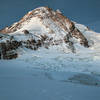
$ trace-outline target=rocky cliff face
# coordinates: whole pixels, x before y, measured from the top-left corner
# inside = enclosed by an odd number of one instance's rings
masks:
[[[20,21],[13,24],[9,27],[3,28],[5,29],[0,30],[0,33],[2,33],[0,36],[0,54],[1,58],[5,59],[9,59],[16,58],[18,55],[17,49],[20,47],[23,48],[28,48],[33,50],[37,50],[39,48],[44,46],[45,48],[49,48],[49,46],[57,45],[64,44],[62,43],[66,44],[67,49],[68,48],[74,53],[76,52],[74,47],[75,41],[81,45],[85,47],[89,47],[88,41],[86,37],[76,28],[74,23],[69,19],[62,14],[59,10],[55,11],[50,8],[46,7],[39,7],[41,8],[36,8],[36,9],[31,11],[24,16]],[[13,56],[8,56],[11,55]],[[11,53],[12,52],[14,53]]]

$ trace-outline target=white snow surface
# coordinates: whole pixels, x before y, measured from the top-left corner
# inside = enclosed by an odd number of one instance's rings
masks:
[[[95,72],[100,73],[100,66],[99,68],[100,62],[100,34],[92,31],[93,30],[89,30],[86,26],[79,24],[75,23],[75,25],[84,35],[88,40],[89,42],[90,47],[88,48],[81,46],[75,39],[71,40],[75,42],[74,47],[75,45],[76,52],[75,54],[70,52],[71,51],[67,48],[65,43],[63,43],[57,46],[50,46],[49,49],[39,48],[39,50],[37,51],[33,51],[25,49],[19,50],[20,53],[21,51],[20,57],[18,59],[25,61],[31,65],[29,66],[32,66],[38,68],[43,68],[56,70],[63,71],[87,72]],[[42,34],[45,34],[52,37],[56,40],[61,38],[65,36],[66,32],[65,34],[62,30],[57,30],[56,24],[55,26],[50,20],[46,20],[45,23],[49,23],[51,27],[47,28],[46,29],[45,25],[36,17],[32,19],[31,20],[28,24],[27,26],[27,23],[24,23],[24,24],[23,28],[22,28],[16,32],[12,33],[13,34],[25,34],[21,31],[25,29],[27,30],[33,34],[36,34],[38,36]],[[16,35],[17,40],[25,40],[27,36],[22,35]],[[49,33],[51,29],[55,29],[54,32],[56,33],[53,33],[49,34]],[[60,32],[58,31],[61,31],[61,34],[59,34]]]
[[[86,26],[79,24],[78,24],[74,22],[76,27],[84,34],[84,36],[88,39],[90,47],[88,48],[86,48],[82,46],[74,39],[71,40],[74,41],[74,45],[76,50],[76,53],[71,53],[70,49],[67,48],[65,43],[61,43],[60,45],[50,46],[49,49],[46,49],[42,47],[40,48],[36,51],[28,50],[24,48],[20,49],[19,48],[19,53],[20,53],[19,57],[15,60],[14,61],[18,60],[18,61],[22,60],[24,62],[22,63],[27,63],[34,68],[47,69],[52,70],[63,71],[80,72],[87,72],[91,73],[92,72],[96,73],[100,73],[100,38],[100,34],[92,31],[93,30],[89,30]],[[39,18],[35,17],[34,17],[29,21],[24,22],[22,28],[15,32],[10,34],[10,35],[14,35],[17,40],[27,40],[29,37],[23,34],[25,33],[21,32],[24,30],[28,30],[30,33],[34,35],[35,34],[36,36],[34,36],[35,39],[41,35],[41,34],[45,34],[49,36],[49,37],[53,37],[55,41],[56,40],[63,39],[66,33],[61,29],[56,26],[51,20],[47,19],[45,19],[42,23]],[[46,27],[46,24],[49,24],[50,27]],[[51,31],[52,29],[54,32],[55,33],[50,33]]]

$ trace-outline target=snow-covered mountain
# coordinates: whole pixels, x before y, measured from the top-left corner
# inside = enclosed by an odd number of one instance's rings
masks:
[[[13,24],[9,27],[3,28],[5,29],[0,30],[0,58],[3,59],[11,59],[16,58],[21,56],[23,51],[27,52],[29,50],[36,51],[40,50],[44,48],[48,49],[49,52],[50,50],[51,49],[57,51],[59,51],[66,54],[68,53],[68,54],[72,53],[72,55],[78,54],[81,56],[87,56],[87,54],[93,58],[96,53],[98,57],[100,55],[99,53],[100,47],[99,43],[100,39],[100,34],[96,33],[92,31],[87,27],[85,26],[72,21],[66,17],[58,10],[55,11],[50,8],[46,7],[39,7],[27,13],[20,21]]]
[[[3,28],[5,29],[0,30],[0,100],[12,99],[13,98],[17,100],[42,100],[40,99],[47,100],[47,99],[54,100],[91,100],[99,100],[100,98],[100,61],[100,33],[93,32],[92,30],[85,26],[72,21],[63,15],[59,10],[55,11],[47,7],[41,7],[31,11],[23,17],[20,21],[13,24],[9,27]]]

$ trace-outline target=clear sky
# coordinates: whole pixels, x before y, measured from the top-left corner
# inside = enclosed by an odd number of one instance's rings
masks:
[[[100,0],[0,0],[0,29],[17,21],[22,17],[29,11],[32,10],[37,7],[44,6],[48,6],[56,10],[56,9],[60,9],[64,14],[66,16],[72,20],[73,20],[79,23],[87,25],[94,30],[100,32],[99,25],[100,27]]]

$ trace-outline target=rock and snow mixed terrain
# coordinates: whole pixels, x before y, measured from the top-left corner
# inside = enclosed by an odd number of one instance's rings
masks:
[[[5,100],[9,100],[6,98],[12,99],[9,97],[13,97],[14,100],[23,100],[21,99],[27,100],[30,96],[30,100],[34,98],[37,100],[49,98],[52,98],[49,100],[78,100],[76,99],[85,100],[94,100],[94,98],[96,98],[95,100],[99,100],[100,98],[99,93],[94,94],[93,90],[94,91],[100,92],[100,38],[100,34],[95,32],[94,32],[87,27],[85,26],[72,21],[63,15],[59,10],[55,11],[47,7],[42,7],[38,8],[34,9],[36,10],[31,11],[23,17],[20,21],[15,23],[9,27],[3,28],[5,29],[0,30],[0,81],[2,81],[0,86],[0,98],[3,98]],[[55,98],[51,96],[50,92],[52,92],[50,88],[48,87],[52,87],[53,88],[55,93],[51,94],[56,97]],[[84,96],[82,96],[82,91],[84,88]],[[89,93],[89,95],[85,94],[87,93],[87,88]],[[80,92],[80,97],[78,97],[79,90]],[[22,87],[22,91],[20,91],[20,86]],[[12,96],[14,95],[17,99],[16,99]],[[16,88],[18,94],[16,94]],[[71,90],[71,93],[67,92]],[[40,95],[40,99],[38,96],[36,95]],[[11,87],[11,91],[9,94],[10,89]],[[44,86],[39,86],[42,84]],[[12,86],[9,85],[12,83]],[[51,83],[53,86],[50,86]],[[30,87],[34,87],[34,89],[32,88]],[[4,83],[7,82],[8,84]]]
[[[1,42],[1,55],[3,58],[4,59],[9,59],[12,57],[5,57],[8,55],[7,53],[17,49],[21,47],[22,48],[28,48],[36,50],[37,49],[44,46],[45,48],[49,48],[49,46],[53,46],[57,45],[62,47],[63,46],[65,47],[64,50],[66,49],[70,49],[65,51],[70,51],[74,53],[77,52],[75,45],[78,44],[82,45],[83,46],[88,48],[89,46],[88,40],[86,38],[75,25],[74,23],[64,16],[63,16],[61,12],[57,10],[58,11],[53,11],[53,10],[47,7],[40,7],[30,12],[23,17],[20,21],[15,23],[9,27],[7,27],[1,30],[0,32],[4,34],[3,35],[7,34],[9,36],[1,36]],[[17,57],[17,53],[13,55],[15,56],[13,57]]]

